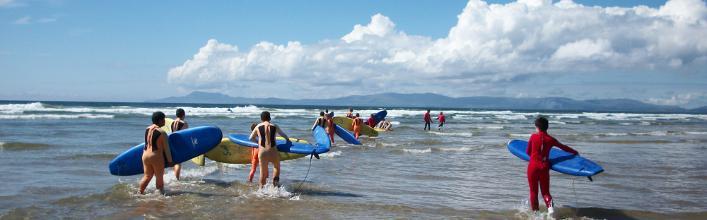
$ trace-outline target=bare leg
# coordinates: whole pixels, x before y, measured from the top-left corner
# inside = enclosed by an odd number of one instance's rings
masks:
[[[159,193],[164,194],[164,182],[163,178],[164,172],[164,163],[160,163],[162,164],[155,164],[153,167],[156,179],[156,188],[161,192]]]
[[[268,164],[267,160],[261,157],[260,159],[259,157],[260,169],[260,178],[259,176],[260,188],[261,188],[266,184],[266,180],[268,176]]]
[[[151,180],[154,173],[153,167],[149,164],[146,164],[143,162],[144,175],[140,182],[139,187],[139,192],[140,194],[144,194],[144,192],[147,186]]]
[[[176,179],[179,180],[180,180],[180,176],[181,166],[180,164],[175,164],[173,168],[175,175]]]
[[[273,185],[278,186],[279,186],[280,167],[280,162],[279,158],[278,158],[273,161],[274,168],[274,172]]]

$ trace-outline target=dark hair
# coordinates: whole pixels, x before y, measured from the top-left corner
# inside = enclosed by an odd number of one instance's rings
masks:
[[[549,124],[548,119],[542,116],[539,116],[535,121],[534,123],[536,127],[542,131],[547,131],[548,127],[549,129]]]
[[[261,121],[269,121],[271,120],[270,113],[267,111],[263,111],[261,114]]]
[[[349,111],[352,112],[353,110],[352,106],[351,108],[350,106]]]
[[[159,123],[160,120],[164,120],[165,118],[165,114],[163,112],[159,111],[153,113],[151,119],[153,124],[155,124]]]
[[[250,129],[251,131],[255,129],[257,125],[257,123],[252,123],[250,127]]]
[[[176,111],[176,116],[179,117],[184,117],[185,113],[184,109],[180,108],[179,107]]]
[[[359,113],[356,113],[355,115],[356,117],[360,117]]]
[[[428,109],[427,108],[427,112],[430,112],[432,110]]]
[[[326,115],[325,114],[322,110],[319,115],[322,116]]]

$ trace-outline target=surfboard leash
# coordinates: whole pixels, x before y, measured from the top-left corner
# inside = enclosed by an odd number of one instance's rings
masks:
[[[312,160],[315,154],[311,154],[310,157],[309,162],[308,169],[304,178],[299,184],[295,190],[293,191],[295,192],[300,191],[302,185],[306,180],[310,171],[312,163]],[[317,158],[319,159],[318,156]]]

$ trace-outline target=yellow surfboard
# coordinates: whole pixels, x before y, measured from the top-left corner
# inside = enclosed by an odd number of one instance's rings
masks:
[[[334,116],[333,119],[334,123],[350,131],[353,131],[352,125],[353,121],[352,119],[346,117],[340,116]],[[361,127],[361,135],[369,136],[370,137],[374,137],[378,136],[378,132],[369,126],[364,124]]]
[[[220,144],[205,154],[205,157],[218,162],[233,164],[250,164],[251,160],[251,153],[253,148],[239,145],[232,142],[227,138],[223,138]],[[300,158],[307,156],[303,154],[297,154],[282,152],[280,152],[280,161],[295,159]],[[294,138],[289,139],[294,142],[307,143],[307,141]],[[281,137],[276,137],[279,139],[284,139]],[[196,159],[199,157],[192,159],[192,162]]]

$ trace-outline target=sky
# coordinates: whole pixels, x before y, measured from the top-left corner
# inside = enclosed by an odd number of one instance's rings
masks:
[[[707,7],[703,0],[632,0],[610,1],[587,0],[563,1],[537,0],[501,1],[461,0],[439,1],[174,1],[168,2],[144,1],[0,0],[0,100],[141,101],[188,94],[193,91],[207,91],[242,97],[321,98],[388,92],[411,93],[431,92],[450,96],[561,97],[581,99],[629,98],[656,104],[675,105],[689,108],[707,105]]]

